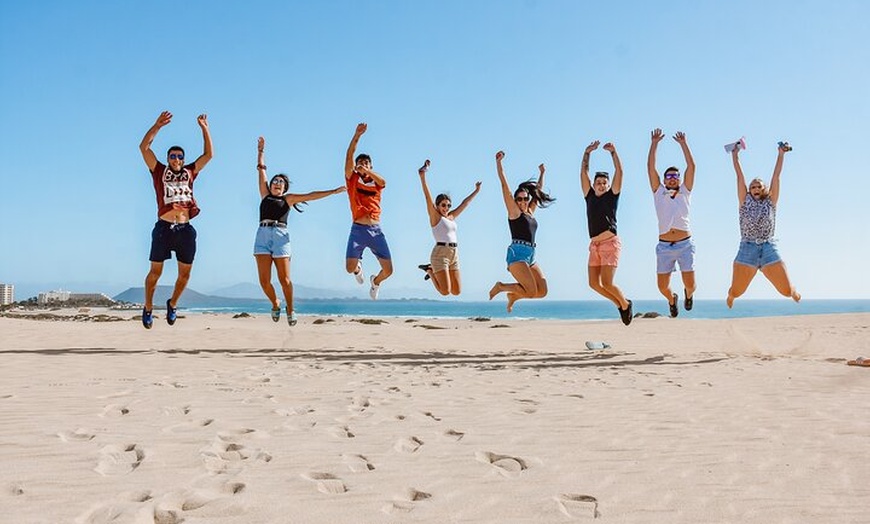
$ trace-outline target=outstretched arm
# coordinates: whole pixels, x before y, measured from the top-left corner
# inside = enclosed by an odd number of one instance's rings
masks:
[[[291,206],[298,203],[316,200],[346,191],[346,186],[341,186],[331,190],[315,191],[303,194],[289,194],[285,195],[285,201]]]
[[[678,131],[673,138],[677,141],[681,148],[687,165],[684,172],[683,183],[688,191],[692,191],[694,182],[695,170],[695,164],[690,150],[687,141],[685,133]]]
[[[581,190],[585,199],[591,187],[591,181],[589,177],[589,163],[591,152],[597,149],[601,141],[595,140],[588,146],[586,148],[584,152],[581,164],[580,179]]]
[[[426,159],[423,165],[418,170],[418,174],[420,178],[422,188],[426,204],[427,213],[430,221],[430,226],[433,227],[437,224],[440,219],[440,215],[438,213],[431,195],[426,179],[426,174],[430,165],[430,161]]]
[[[656,169],[656,157],[657,147],[660,141],[664,138],[664,134],[660,128],[657,128],[651,132],[651,143],[648,155],[647,168],[649,181],[652,191],[655,193],[661,184],[659,175]]]
[[[171,122],[172,114],[168,111],[163,111],[158,117],[154,124],[148,130],[140,143],[139,148],[148,169],[152,172],[158,161],[150,146],[161,128]]]
[[[747,193],[747,188],[743,172],[739,160],[739,150],[736,146],[731,153],[733,166],[737,176],[737,183],[738,205],[742,205]]]
[[[611,142],[604,144],[603,149],[611,153],[612,158],[614,165],[614,175],[611,187],[612,192],[615,194],[620,194],[623,175],[622,166],[615,147]]]
[[[197,122],[201,129],[202,130],[204,146],[203,153],[195,162],[195,168],[196,172],[200,172],[213,157],[212,148],[212,143],[206,114],[202,114],[197,117]]]
[[[513,197],[513,195],[507,181],[503,170],[502,161],[505,155],[504,151],[497,151],[496,156],[497,172],[499,177],[503,195],[503,198],[509,218],[514,219],[520,216],[521,212]]]
[[[784,156],[787,151],[784,146],[778,146],[777,158],[772,177],[770,187],[769,196],[774,206],[777,205],[780,189],[780,177],[783,165]]]
[[[482,183],[478,180],[475,184],[475,189],[462,201],[458,207],[454,209],[452,213],[455,220],[463,212],[474,198],[479,192]]]
[[[265,141],[264,137],[260,136],[258,139],[258,152],[257,167],[259,178],[259,190],[261,198],[264,198],[269,192],[264,155]]]
[[[367,130],[367,123],[359,123],[351,140],[346,154],[345,171],[345,176],[347,180],[352,176],[354,169],[354,158],[355,152],[359,139]]]

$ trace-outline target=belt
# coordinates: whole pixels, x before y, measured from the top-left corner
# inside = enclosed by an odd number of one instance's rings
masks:
[[[767,243],[773,242],[775,240],[772,238],[768,239],[743,239],[742,242],[745,242],[750,244],[761,245]]]
[[[525,245],[531,247],[536,247],[536,244],[531,242],[525,241],[524,240],[512,239],[512,243],[517,244]]]
[[[261,221],[260,221],[259,225],[263,227],[282,227],[286,228],[288,224],[274,220],[263,220]]]
[[[660,238],[659,242],[666,243],[670,245],[671,246],[675,245],[677,243],[685,241],[690,239],[692,235],[690,235],[686,237],[675,241],[661,240]]]
[[[190,225],[190,222],[175,222],[167,221],[163,219],[159,219],[159,223],[160,222],[164,223],[167,226],[171,228],[186,226]]]
[[[448,242],[436,242],[437,247],[438,246],[457,247],[458,247],[458,243]]]

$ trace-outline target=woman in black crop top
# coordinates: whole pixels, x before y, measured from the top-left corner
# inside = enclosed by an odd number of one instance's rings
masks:
[[[254,255],[256,260],[260,285],[272,305],[271,319],[278,323],[281,311],[280,304],[271,281],[271,268],[274,263],[285,300],[288,324],[293,327],[297,322],[293,307],[293,290],[290,278],[290,237],[287,227],[287,218],[292,207],[301,213],[299,205],[308,201],[319,199],[346,191],[345,186],[325,191],[314,191],[303,194],[286,193],[289,187],[289,178],[283,174],[276,175],[267,183],[264,155],[265,139],[259,136],[258,143],[258,159],[259,191],[262,199],[260,205],[260,225],[257,231],[254,247]]]
[[[506,262],[508,270],[515,279],[516,283],[504,283],[497,281],[489,292],[490,301],[501,292],[507,292],[507,311],[511,313],[514,302],[523,298],[541,298],[547,295],[547,282],[540,267],[534,260],[537,223],[533,213],[537,207],[545,208],[555,200],[543,191],[545,164],[539,164],[539,176],[537,182],[529,180],[520,184],[516,190],[512,193],[505,177],[501,161],[505,155],[503,151],[499,151],[496,155],[497,172],[500,179],[512,240],[507,252]]]

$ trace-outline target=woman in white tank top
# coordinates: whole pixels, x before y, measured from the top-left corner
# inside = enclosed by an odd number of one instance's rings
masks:
[[[446,194],[440,194],[433,200],[426,181],[426,174],[431,162],[427,159],[422,167],[418,170],[424,195],[431,228],[436,243],[430,255],[430,263],[417,266],[426,273],[425,279],[431,279],[436,290],[442,295],[459,295],[461,291],[461,284],[458,251],[457,229],[456,220],[480,190],[481,182],[476,182],[474,191],[465,198],[458,207],[451,210],[452,204],[450,197]]]

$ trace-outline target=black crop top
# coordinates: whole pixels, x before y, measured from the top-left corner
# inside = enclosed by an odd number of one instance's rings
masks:
[[[587,219],[590,238],[593,238],[606,231],[617,233],[617,225],[616,214],[619,196],[610,189],[599,197],[595,195],[594,189],[590,188],[585,198],[587,206]]]
[[[533,244],[535,243],[535,237],[537,226],[537,222],[533,215],[523,213],[515,219],[509,219],[508,221],[512,239],[515,240],[519,240]]]
[[[270,194],[262,199],[259,210],[260,221],[267,220],[274,220],[286,224],[290,208],[284,197],[277,197]]]

